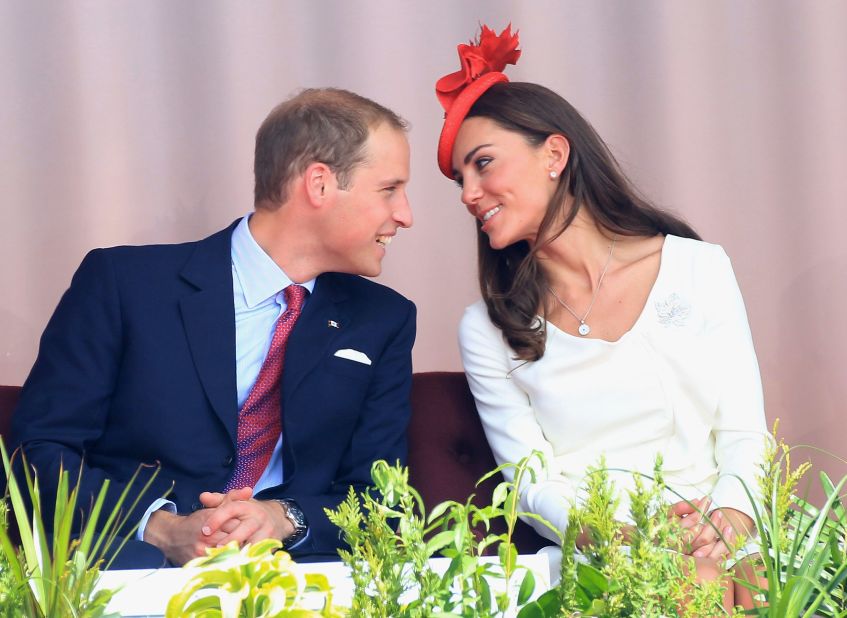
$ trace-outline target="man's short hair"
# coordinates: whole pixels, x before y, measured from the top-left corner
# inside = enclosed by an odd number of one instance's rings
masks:
[[[274,108],[259,128],[256,138],[254,167],[255,181],[255,204],[280,204],[286,201],[289,183],[314,162],[324,162],[337,176],[340,188],[346,189],[355,168],[366,160],[365,145],[371,130],[385,123],[398,130],[406,131],[407,122],[387,108],[369,99],[343,89],[324,88],[305,90]]]

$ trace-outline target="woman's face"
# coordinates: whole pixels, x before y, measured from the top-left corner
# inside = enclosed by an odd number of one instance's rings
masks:
[[[487,234],[492,248],[501,249],[522,240],[534,243],[541,223],[558,182],[549,178],[555,162],[545,145],[533,146],[519,133],[502,128],[489,118],[473,117],[465,120],[461,126],[454,145],[452,162],[456,181],[462,189],[462,201],[470,213],[482,222],[482,231]]]

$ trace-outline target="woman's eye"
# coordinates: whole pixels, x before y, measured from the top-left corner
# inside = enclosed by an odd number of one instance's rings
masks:
[[[460,189],[463,188],[463,180],[461,176],[455,175],[454,177],[454,181],[455,183]]]
[[[481,157],[475,161],[475,165],[478,170],[482,170],[493,160],[489,157]]]

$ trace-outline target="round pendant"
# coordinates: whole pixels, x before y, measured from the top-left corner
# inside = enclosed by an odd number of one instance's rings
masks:
[[[587,324],[583,322],[578,328],[578,331],[581,336],[587,336],[590,332],[590,328]]]

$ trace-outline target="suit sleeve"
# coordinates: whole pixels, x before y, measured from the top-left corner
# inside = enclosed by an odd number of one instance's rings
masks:
[[[349,444],[343,456],[334,482],[327,493],[315,495],[286,495],[299,504],[307,518],[309,525],[309,537],[290,552],[296,557],[304,554],[336,556],[340,544],[339,531],[327,518],[324,508],[335,509],[346,497],[349,486],[360,492],[372,484],[370,473],[373,462],[382,459],[392,464],[398,461],[405,465],[407,453],[406,432],[411,412],[410,401],[412,370],[411,352],[416,332],[416,308],[411,302],[404,301],[405,313],[398,317],[395,328],[389,336],[378,360],[374,362],[373,374]]]
[[[103,470],[87,464],[85,455],[87,448],[99,439],[109,420],[108,413],[122,354],[122,325],[120,296],[108,250],[94,250],[86,256],[73,278],[70,286],[61,299],[42,336],[36,361],[23,389],[12,421],[12,441],[14,446],[20,446],[28,464],[37,473],[46,525],[51,526],[60,469],[68,471],[72,487],[79,473],[80,488],[78,508],[86,508],[108,479],[109,486],[101,520],[116,507],[120,494],[127,486],[127,479],[111,478]],[[170,484],[158,478],[133,510],[128,510],[153,471],[152,467],[140,468],[139,477],[121,508],[128,516],[124,534],[139,521],[150,502],[168,491]],[[17,474],[21,473],[21,458],[16,458]]]

